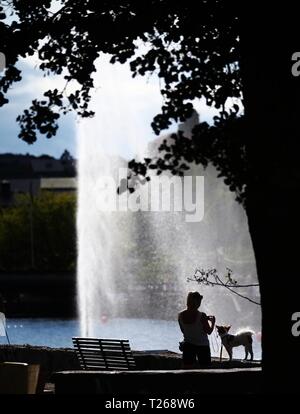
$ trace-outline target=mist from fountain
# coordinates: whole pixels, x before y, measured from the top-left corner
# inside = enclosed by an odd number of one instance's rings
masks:
[[[259,307],[221,288],[200,286],[195,283],[187,283],[187,277],[192,276],[196,267],[209,268],[216,268],[221,274],[226,272],[226,267],[231,268],[236,278],[244,284],[257,282],[255,261],[245,213],[242,207],[235,201],[235,196],[217,176],[215,168],[210,166],[205,170],[200,166],[192,165],[187,175],[204,176],[204,219],[196,223],[186,223],[184,212],[141,212],[101,211],[99,204],[103,195],[99,182],[100,178],[106,176],[117,177],[118,169],[126,167],[126,161],[120,157],[107,154],[107,136],[111,124],[119,121],[108,116],[106,107],[117,104],[105,102],[96,95],[93,100],[98,115],[92,120],[81,122],[77,129],[78,155],[78,212],[77,219],[78,241],[78,272],[77,281],[78,309],[81,325],[81,335],[93,336],[101,318],[112,318],[116,317],[165,319],[176,320],[178,312],[184,307],[187,290],[199,290],[204,295],[203,310],[210,314],[215,314],[218,323],[229,323],[236,327],[247,326],[260,331],[261,316]],[[127,143],[138,156],[153,155],[162,138],[158,139],[145,149],[141,150],[137,145],[139,138],[131,125],[131,132],[126,135]],[[238,291],[259,301],[259,292],[257,288]],[[195,121],[179,128],[186,128],[187,134]]]

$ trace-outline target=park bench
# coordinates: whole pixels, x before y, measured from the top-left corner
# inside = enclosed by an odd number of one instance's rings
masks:
[[[99,370],[107,371],[118,370],[118,371],[125,370],[133,370],[137,367],[128,340],[106,339],[93,338],[73,337],[72,340],[80,365],[81,369],[90,371]]]

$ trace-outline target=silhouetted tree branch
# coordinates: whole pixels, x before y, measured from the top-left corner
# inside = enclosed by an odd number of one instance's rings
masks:
[[[259,284],[239,284],[232,276],[233,271],[227,267],[227,273],[222,277],[218,275],[217,269],[213,268],[211,269],[207,269],[197,268],[193,276],[187,278],[188,283],[191,281],[208,286],[220,286],[225,288],[234,294],[255,304],[260,306],[260,303],[242,294],[234,290],[240,288],[259,287]]]

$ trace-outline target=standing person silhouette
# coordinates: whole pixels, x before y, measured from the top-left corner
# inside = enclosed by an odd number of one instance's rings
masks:
[[[212,334],[215,324],[215,316],[207,316],[205,313],[198,310],[201,304],[203,297],[199,292],[193,291],[195,292],[189,292],[187,296],[187,308],[178,314],[178,322],[184,337],[184,340],[181,344],[181,348],[183,355],[183,368],[187,369],[197,367],[196,361],[201,366],[205,366],[211,364],[211,356],[208,335]]]

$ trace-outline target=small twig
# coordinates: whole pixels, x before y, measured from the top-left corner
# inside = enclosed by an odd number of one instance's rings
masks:
[[[227,276],[226,274],[227,282],[223,281],[217,273],[217,269],[210,269],[206,270],[202,269],[196,269],[194,274],[192,278],[190,277],[187,278],[187,281],[195,281],[200,284],[203,284],[209,286],[219,286],[223,287],[227,289],[232,293],[257,305],[261,306],[262,304],[250,298],[235,291],[234,289],[238,288],[259,287],[259,284],[237,284],[237,281],[232,278],[232,270],[227,268]],[[214,280],[210,280],[211,276]],[[200,274],[200,276],[197,275]]]
[[[223,286],[225,287],[230,291],[238,296],[243,298],[257,305],[261,306],[261,303],[259,302],[254,301],[254,300],[247,297],[243,295],[238,293],[239,292],[236,292],[229,287],[227,286]]]
[[[234,288],[242,288],[255,287],[259,287],[259,284],[248,284],[242,285],[244,284],[239,284],[237,285],[233,285]],[[210,285],[215,286],[226,286],[226,284],[217,282],[212,282],[211,280]],[[194,278],[188,277],[187,280],[190,281],[197,281],[198,283],[198,280]]]

